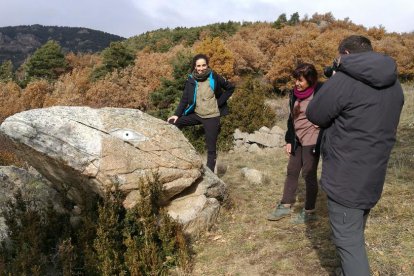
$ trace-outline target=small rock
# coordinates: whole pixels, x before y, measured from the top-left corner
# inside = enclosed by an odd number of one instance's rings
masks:
[[[259,129],[259,132],[265,133],[269,133],[270,131],[271,130],[267,127],[263,126]]]
[[[248,152],[254,153],[258,153],[261,152],[261,149],[257,144],[253,143],[255,144],[251,144],[248,149]]]
[[[263,183],[264,177],[263,173],[255,169],[250,169],[246,167],[244,168],[242,168],[241,171],[242,175],[251,183],[255,184],[259,184]]]

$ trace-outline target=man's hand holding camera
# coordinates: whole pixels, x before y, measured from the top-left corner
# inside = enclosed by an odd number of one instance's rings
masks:
[[[326,78],[330,78],[331,76],[335,74],[338,69],[340,65],[340,62],[341,56],[338,56],[338,57],[334,59],[332,66],[326,66],[323,71]]]

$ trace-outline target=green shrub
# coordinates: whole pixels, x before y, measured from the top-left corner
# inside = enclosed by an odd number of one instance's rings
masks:
[[[229,128],[232,134],[237,127],[244,132],[253,132],[263,126],[270,127],[274,124],[277,115],[264,103],[267,97],[272,94],[272,89],[271,85],[264,83],[260,79],[247,78],[244,82],[233,96],[229,104],[231,111],[228,116],[224,117],[223,128]]]
[[[50,203],[44,208],[40,208],[43,203],[28,199],[19,192],[15,195],[15,200],[9,202],[3,213],[8,227],[8,240],[3,241],[0,247],[0,275],[166,275],[171,268],[178,266],[184,269],[188,268],[190,260],[188,244],[181,225],[174,221],[159,204],[162,186],[156,173],[151,176],[140,181],[139,188],[141,199],[135,207],[126,211],[122,204],[124,196],[117,186],[111,187],[105,194],[104,198],[90,200],[87,206],[83,206],[81,221],[78,226],[72,227],[69,218],[69,214],[57,214]]]
[[[3,260],[4,271],[6,274],[11,273],[14,275],[43,275],[55,265],[49,257],[56,254],[55,246],[61,238],[64,239],[68,234],[69,217],[64,214],[59,214],[54,211],[50,201],[45,208],[37,199],[24,196],[20,190],[14,195],[15,201],[9,201],[3,210],[3,214],[8,228],[8,239],[4,240],[1,245],[0,254]]]
[[[98,259],[98,269],[101,275],[119,275],[125,271],[123,257],[123,252],[125,251],[125,247],[123,244],[123,237],[122,233],[123,229],[123,222],[125,215],[125,210],[122,204],[123,195],[116,185],[114,191],[107,190],[104,199],[98,208],[98,217],[96,235],[93,245]]]
[[[140,200],[136,206],[127,212],[125,220],[124,235],[125,239],[124,242],[127,248],[124,254],[126,266],[131,275],[166,275],[169,269],[176,266],[180,266],[184,269],[188,268],[189,259],[189,251],[186,239],[182,229],[181,225],[171,219],[164,209],[160,207],[159,202],[162,187],[157,174],[153,174],[152,179],[147,178],[146,181],[142,180],[139,186]]]

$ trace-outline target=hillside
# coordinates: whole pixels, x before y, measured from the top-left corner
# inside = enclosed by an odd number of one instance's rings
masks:
[[[54,40],[58,42],[65,52],[69,52],[94,53],[102,50],[109,46],[110,42],[124,40],[124,38],[119,36],[100,31],[85,28],[75,27],[41,26],[43,25],[32,25],[28,26],[9,26],[0,28],[0,64],[6,60],[11,60],[15,68],[22,64],[27,57],[49,40]]]

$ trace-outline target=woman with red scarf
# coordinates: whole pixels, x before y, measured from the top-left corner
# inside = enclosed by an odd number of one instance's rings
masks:
[[[268,216],[268,220],[278,220],[285,217],[290,216],[292,206],[296,200],[296,192],[298,185],[299,175],[301,171],[306,184],[306,192],[305,205],[299,215],[293,219],[293,223],[302,223],[314,220],[316,219],[315,210],[315,205],[318,191],[317,174],[317,169],[319,158],[320,139],[322,131],[319,127],[311,123],[307,118],[305,112],[310,101],[322,85],[318,80],[318,76],[315,68],[312,64],[302,63],[294,70],[292,75],[295,79],[295,86],[290,95],[290,114],[287,123],[287,131],[285,136],[286,146],[286,151],[289,156],[289,160],[287,168],[287,176],[285,181],[283,194],[281,202],[277,206]]]

